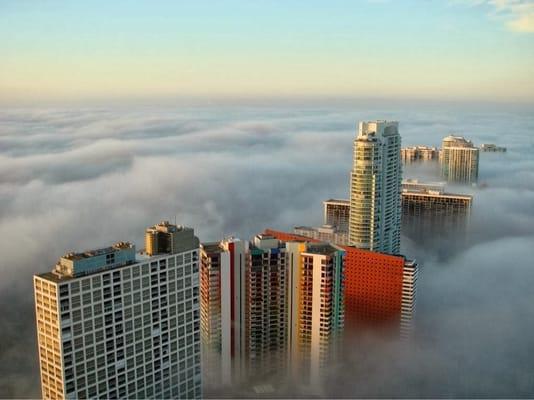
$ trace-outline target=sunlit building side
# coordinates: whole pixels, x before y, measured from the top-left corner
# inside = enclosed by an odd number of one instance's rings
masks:
[[[472,142],[460,136],[449,135],[443,139],[440,156],[441,174],[443,178],[450,182],[473,184],[477,182],[478,177],[479,159],[479,149],[474,146]]]
[[[108,247],[79,253],[69,253],[62,257],[52,271],[34,276],[35,299],[42,395],[44,399],[83,398],[201,398],[200,321],[198,275],[198,241],[192,229],[165,224],[175,234],[173,238],[177,251],[157,254],[136,253],[135,246],[127,242],[120,242]]]
[[[358,134],[354,142],[353,167],[351,172],[350,189],[349,244],[358,248],[392,254],[398,254],[400,250],[400,237],[401,205],[400,201],[402,169],[400,159],[400,151],[401,139],[398,129],[398,122],[392,121],[375,121],[371,122],[360,122]]]

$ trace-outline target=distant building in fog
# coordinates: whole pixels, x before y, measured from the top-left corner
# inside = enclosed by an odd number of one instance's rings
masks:
[[[469,221],[473,197],[470,195],[445,193],[445,188],[443,184],[426,184],[411,180],[403,181],[402,204],[402,234],[420,244],[425,245],[432,244],[443,245],[442,239],[463,241]]]
[[[486,152],[505,152],[508,150],[504,147],[501,147],[494,144],[482,144],[480,148],[481,151]]]
[[[403,163],[408,164],[419,161],[437,161],[439,158],[439,150],[437,147],[419,146],[414,146],[412,147],[401,148],[401,159]]]
[[[474,146],[472,142],[467,140],[463,137],[450,135],[443,139],[441,152],[440,154],[441,174],[448,182],[467,183],[476,183],[478,178],[479,158],[479,149]]]

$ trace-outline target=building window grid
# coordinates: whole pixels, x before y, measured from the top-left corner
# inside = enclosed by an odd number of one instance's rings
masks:
[[[196,299],[198,296],[198,291],[194,294],[191,290],[183,289],[183,285],[180,292],[187,292],[187,293],[182,300],[182,303],[188,303],[187,311],[184,311],[184,307],[181,307],[181,313],[187,316],[183,323],[184,327],[188,322],[196,317],[198,320],[198,310],[191,310],[191,301],[188,301],[192,298]],[[192,352],[197,354],[197,358],[201,357],[200,356],[200,338],[198,334],[198,324],[194,323],[196,325],[190,324],[190,328],[194,328],[196,330],[186,337],[185,346],[184,348],[188,350],[188,353]],[[104,363],[106,364],[97,367],[97,373],[101,373],[97,378],[94,383],[91,375],[91,380],[88,385],[91,384],[91,391],[94,391],[93,386],[94,384],[98,385],[99,391],[102,391],[103,387],[102,383],[108,383],[107,388],[109,392],[109,388],[116,387],[114,380],[110,380],[108,375],[105,380],[100,379],[102,376],[102,371],[106,371],[111,363]],[[91,329],[87,333],[83,326],[87,322],[91,322],[91,325],[98,326],[94,321],[99,318],[99,313],[95,313],[88,318],[81,318],[81,323],[83,320],[83,323],[81,331],[77,331],[76,337],[81,336],[85,338],[86,334],[91,334],[98,332],[98,329]],[[121,388],[123,384],[132,387],[131,384],[136,383],[140,379],[139,375],[136,379],[132,380],[132,378],[129,374],[124,380],[124,382],[120,382]],[[189,279],[192,275],[194,280],[194,275],[199,274],[195,270],[194,263],[190,263],[185,268],[189,270],[190,274]],[[70,393],[76,393],[79,395],[85,395],[85,389],[80,388],[76,390],[78,385],[76,385]],[[144,364],[144,368],[146,371],[147,367],[153,371],[154,367],[154,362],[151,356],[151,360],[150,360]],[[169,366],[165,368],[161,371],[161,375],[164,377],[169,375],[170,373],[171,364],[169,362]],[[94,355],[89,359],[85,360],[84,366],[91,365],[95,360],[92,359],[96,357]],[[73,293],[79,293],[79,283],[77,282],[73,285],[74,287]],[[118,352],[116,348],[111,352],[106,353],[113,356],[116,359]],[[199,389],[199,384],[187,385],[192,387],[189,388],[198,391]],[[168,350],[169,358],[174,354],[175,354],[180,350],[176,347],[173,353]],[[172,313],[165,313],[167,314],[166,318],[167,322],[172,319]],[[122,298],[121,293],[114,293],[113,298]],[[112,309],[104,312],[104,315],[113,315]],[[117,337],[114,331],[110,339],[113,339],[115,344]],[[115,275],[114,283],[120,282],[120,276]],[[76,378],[76,374],[71,381],[76,382],[78,381],[82,382],[80,378]],[[83,289],[87,290],[91,288],[89,282],[89,285],[85,284]],[[170,274],[166,274],[164,281],[171,278]],[[162,352],[163,350],[163,345],[164,344],[160,343],[159,351]],[[166,287],[166,284],[160,284],[158,281],[158,287]],[[121,302],[116,302],[115,305],[119,305],[119,309],[121,309]],[[132,277],[138,276],[137,272],[133,272]],[[186,260],[189,258],[191,260],[196,258],[190,255]],[[173,347],[169,344],[165,344],[166,348]],[[146,314],[150,314],[153,310],[147,310]],[[195,368],[195,364],[190,362],[191,364],[191,368]],[[156,373],[154,371],[152,374],[152,378],[154,378]],[[111,279],[105,284],[112,284]],[[179,327],[177,327],[173,332],[178,331]],[[131,359],[125,359],[127,362],[133,360]],[[136,270],[139,271],[139,266],[136,266]],[[152,347],[152,351],[154,352],[155,347]],[[99,284],[94,286],[100,288]],[[188,369],[188,375],[191,375],[191,371],[190,373]],[[165,308],[164,311],[168,311],[168,308]],[[140,292],[141,287],[137,288]],[[182,276],[183,272],[180,274],[176,274]],[[84,306],[88,304],[85,301]],[[101,333],[104,329],[100,329]],[[124,367],[119,367],[120,370]],[[177,263],[180,264],[179,259]],[[95,348],[97,344],[95,341]],[[171,337],[176,335],[172,334]],[[101,336],[99,339],[103,339]],[[82,365],[81,363],[78,365]]]

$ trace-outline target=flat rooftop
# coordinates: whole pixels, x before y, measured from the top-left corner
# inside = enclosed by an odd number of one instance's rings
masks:
[[[325,203],[329,203],[343,205],[350,205],[350,200],[346,199],[329,199],[322,202]]]
[[[307,245],[307,249],[302,253],[316,254],[325,255],[330,255],[336,252],[341,250],[342,252],[342,249],[328,243],[310,243]]]

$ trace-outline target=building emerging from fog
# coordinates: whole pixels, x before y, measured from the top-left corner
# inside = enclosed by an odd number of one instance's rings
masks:
[[[494,144],[482,144],[480,148],[481,151],[486,152],[505,152],[508,150],[504,147],[501,147]]]
[[[439,158],[439,152],[438,148],[434,147],[422,146],[414,146],[412,147],[401,148],[401,159],[403,163],[408,164],[415,162],[422,161],[437,161]]]
[[[286,242],[286,250],[288,254],[288,294],[289,298],[288,323],[289,349],[291,357],[291,368],[296,377],[303,379],[306,384],[315,384],[320,382],[333,359],[337,356],[344,329],[344,251],[340,248],[327,243]]]
[[[247,267],[250,261],[248,242],[233,238],[229,238],[220,242],[206,243],[201,245],[200,289],[201,308],[201,330],[203,353],[203,368],[207,383],[215,385],[228,385],[239,381],[244,373],[242,352],[245,348],[244,338],[245,314],[246,285]]]
[[[478,178],[479,156],[479,150],[474,146],[472,142],[467,140],[463,137],[450,135],[443,139],[441,152],[440,154],[441,174],[447,181],[461,183],[476,183]]]
[[[251,243],[235,239],[225,240],[218,243],[207,243],[202,245],[201,286],[201,298],[202,332],[206,375],[217,383],[228,384],[235,383],[254,375],[265,375],[282,370],[287,365],[287,308],[287,259],[285,246],[276,239],[265,235],[257,235]]]
[[[343,307],[343,273],[344,261],[342,249],[328,244],[286,243],[269,234],[261,234],[254,237],[251,243],[234,239],[202,244],[201,283],[201,326],[205,377],[212,383],[232,384],[256,376],[263,376],[284,371],[289,367],[296,375],[310,380],[317,379],[336,348],[343,329],[344,314]]]
[[[354,142],[354,152],[353,167],[351,173],[350,198],[349,244],[364,249],[393,254],[399,254],[400,247],[401,199],[400,200],[402,174],[400,158],[400,150],[401,140],[398,129],[398,122],[384,121],[360,122],[359,127],[359,132]]]
[[[410,335],[412,328],[412,321],[415,315],[418,266],[415,261],[407,259],[403,256],[391,255],[362,250],[351,246],[339,246],[345,251],[344,280],[344,298],[345,320],[346,329],[352,332],[368,328],[383,328],[399,332],[402,338]],[[267,229],[266,233],[286,242],[297,241],[305,241],[318,242],[318,240],[293,233],[288,233]]]
[[[35,299],[42,392],[44,399],[83,398],[201,398],[200,339],[200,318],[198,288],[198,240],[191,229],[164,224],[178,236],[172,237],[173,250],[165,252],[161,249],[153,256],[136,253],[134,244],[120,242],[109,247],[78,253],[69,253],[60,258],[55,268],[50,272],[34,276]]]
[[[260,234],[254,237],[250,247],[250,262],[247,266],[245,284],[246,294],[244,312],[244,323],[245,363],[249,371],[254,372],[262,371],[263,374],[278,372],[286,367],[287,359],[288,308],[287,267],[287,259],[285,245],[272,236]]]
[[[402,229],[404,235],[420,244],[427,245],[434,244],[444,246],[444,240],[455,241],[465,241],[465,236],[469,221],[473,197],[469,195],[446,193],[444,185],[434,184],[425,184],[411,180],[403,182],[402,203]]]

